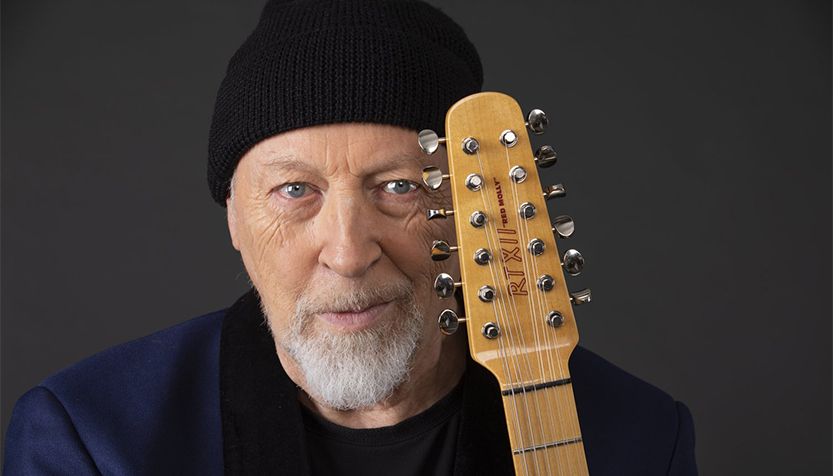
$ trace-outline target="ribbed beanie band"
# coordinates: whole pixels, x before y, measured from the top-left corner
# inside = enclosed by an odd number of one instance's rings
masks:
[[[254,31],[231,59],[219,90],[209,135],[208,180],[213,199],[224,206],[233,172],[240,158],[255,144],[278,133],[309,126],[334,123],[361,122],[396,125],[416,130],[430,128],[443,135],[445,113],[454,102],[481,89],[483,77],[479,56],[460,26],[434,7],[416,0],[297,0],[268,2]]]

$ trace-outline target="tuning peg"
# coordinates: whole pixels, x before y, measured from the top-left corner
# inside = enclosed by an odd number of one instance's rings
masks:
[[[465,324],[466,320],[464,317],[458,317],[455,312],[449,309],[445,309],[439,316],[438,321],[438,326],[442,334],[447,335],[451,335],[456,332],[461,324]]]
[[[548,145],[544,145],[538,149],[535,153],[535,163],[541,168],[547,168],[552,166],[556,164],[557,159],[557,155],[553,148]]]
[[[549,200],[555,198],[562,198],[566,196],[566,191],[562,184],[555,184],[544,189],[543,195],[546,200]]]
[[[433,154],[438,148],[440,144],[445,144],[447,138],[440,138],[433,130],[425,129],[418,133],[418,142],[423,152],[429,155]]]
[[[448,298],[453,295],[456,289],[462,286],[462,283],[458,282],[454,282],[453,278],[449,275],[445,273],[440,273],[435,280],[434,284],[434,288],[436,295],[442,299]]]
[[[431,250],[431,258],[435,261],[442,261],[448,259],[451,255],[452,252],[458,251],[458,247],[454,246],[450,246],[446,241],[442,240],[434,240]]]
[[[475,155],[478,151],[480,147],[478,140],[472,137],[468,137],[462,141],[462,149],[466,154],[471,155]]]
[[[428,166],[423,169],[422,174],[423,183],[429,190],[434,191],[439,189],[443,180],[451,178],[449,174],[443,174],[439,168],[435,166]]]
[[[564,254],[562,258],[562,264],[566,272],[573,276],[579,275],[583,269],[585,261],[580,252],[574,249],[568,249]]]
[[[535,135],[542,135],[546,131],[548,124],[548,119],[546,114],[541,109],[533,109],[528,115],[526,126],[531,133]]]
[[[553,226],[552,230],[555,236],[562,239],[569,238],[574,232],[575,227],[573,219],[570,216],[564,215],[555,218],[552,222]]]
[[[454,214],[454,211],[451,209],[446,209],[443,208],[439,209],[428,209],[427,214],[428,220],[440,219],[445,219]]]
[[[576,306],[591,302],[591,290],[588,288],[586,288],[576,292],[570,293],[570,299],[572,303]]]

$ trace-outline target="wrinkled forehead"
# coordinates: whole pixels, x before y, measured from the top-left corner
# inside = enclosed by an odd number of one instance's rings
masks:
[[[389,172],[402,172],[404,178],[415,179],[425,167],[431,165],[445,167],[445,153],[438,153],[428,156],[418,146],[416,132],[402,127],[372,124],[331,124],[304,128],[277,134],[256,144],[241,160],[247,168],[256,169],[258,173],[269,174],[334,175],[341,172],[360,177],[382,174]]]

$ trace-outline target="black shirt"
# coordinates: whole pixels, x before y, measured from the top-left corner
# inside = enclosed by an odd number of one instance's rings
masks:
[[[401,476],[451,475],[453,471],[462,402],[462,382],[442,399],[423,412],[392,426],[367,429],[351,429],[329,422],[305,407],[301,406],[312,474],[316,476],[396,475]]]

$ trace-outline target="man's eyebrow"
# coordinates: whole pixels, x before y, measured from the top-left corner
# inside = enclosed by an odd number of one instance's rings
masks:
[[[425,156],[421,154],[417,155],[413,154],[403,154],[394,156],[387,160],[373,167],[363,169],[363,174],[370,175],[376,175],[398,169],[407,168],[412,168],[420,170],[426,165],[423,161]],[[277,171],[291,170],[295,171],[313,173],[317,171],[315,167],[297,159],[295,155],[290,153],[277,153],[273,155],[271,153],[262,163],[263,166],[269,169]]]
[[[267,158],[261,162],[263,166],[271,170],[278,171],[290,170],[304,172],[315,172],[315,168],[297,159],[295,155],[291,153],[276,153],[274,154],[269,154]]]
[[[391,157],[390,160],[384,162],[372,168],[366,169],[365,172],[369,175],[374,175],[398,169],[407,168],[414,168],[421,171],[425,164],[423,163],[424,155],[414,155],[406,154]]]

